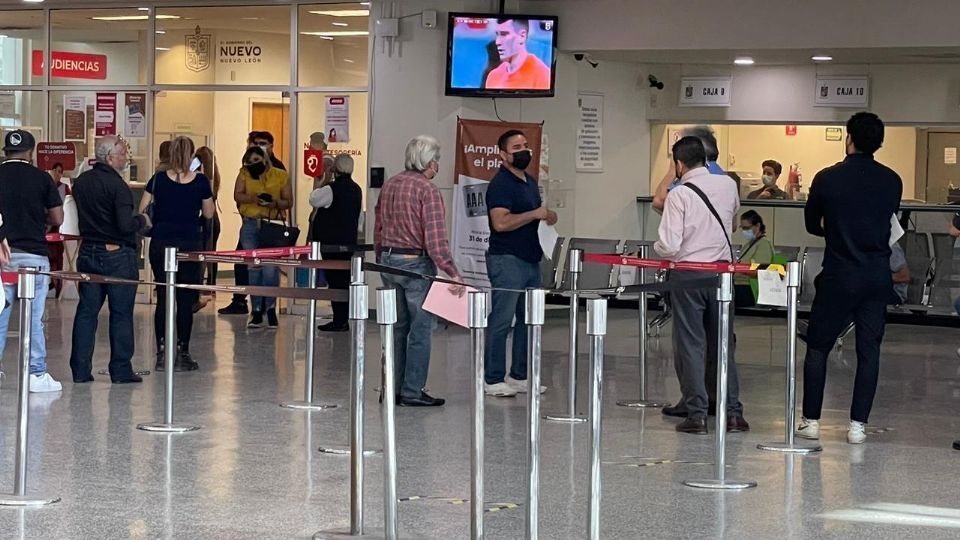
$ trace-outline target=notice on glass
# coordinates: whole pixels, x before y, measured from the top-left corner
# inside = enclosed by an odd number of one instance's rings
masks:
[[[349,119],[350,113],[349,100],[349,96],[327,96],[325,102],[325,129],[328,143],[346,143],[350,141],[349,126]]]
[[[953,165],[957,164],[957,147],[944,147],[944,165]]]
[[[581,172],[603,172],[602,151],[603,111],[603,96],[595,94],[580,94],[578,98],[579,108],[579,125],[577,138],[576,159],[576,171]]]
[[[134,138],[144,138],[147,136],[146,129],[146,94],[142,93],[125,93],[125,125],[124,132],[127,137]]]
[[[64,141],[70,141],[85,142],[86,138],[86,126],[87,122],[86,115],[86,97],[68,95],[64,97]]]
[[[97,137],[117,134],[117,93],[96,93],[96,106],[94,116],[95,129]]]

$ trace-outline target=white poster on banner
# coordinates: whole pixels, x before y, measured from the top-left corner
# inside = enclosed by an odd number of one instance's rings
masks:
[[[125,93],[125,136],[132,138],[142,138],[146,137],[146,94],[142,93]]]
[[[86,138],[86,116],[87,112],[86,101],[86,97],[81,95],[66,95],[64,98],[64,115],[63,140],[85,142]]]
[[[603,172],[602,151],[603,111],[603,95],[593,94],[578,94],[579,122],[577,139],[576,168],[578,172]]]
[[[325,129],[328,143],[345,143],[350,141],[349,126],[349,96],[327,96],[325,102]]]

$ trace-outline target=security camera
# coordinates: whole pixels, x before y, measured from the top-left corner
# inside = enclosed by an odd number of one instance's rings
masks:
[[[648,75],[649,88],[655,88],[659,90],[664,90],[664,83],[658,80],[656,76],[652,74]]]
[[[591,65],[594,69],[598,68],[599,64],[598,62],[591,60],[589,53],[578,52],[573,54],[575,60],[579,62],[584,61]]]

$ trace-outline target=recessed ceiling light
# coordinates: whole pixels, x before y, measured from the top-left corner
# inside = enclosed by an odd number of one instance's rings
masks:
[[[150,8],[145,7],[136,8],[138,9],[138,11],[149,11]]]
[[[339,17],[365,17],[369,16],[369,9],[360,9],[352,10],[348,9],[346,10],[313,10],[308,12],[312,14]]]
[[[255,21],[264,20],[260,17],[241,17],[241,20],[251,21]]]
[[[337,21],[330,23],[334,26],[342,27],[346,27],[349,26],[348,23],[340,22],[335,22]]]
[[[43,0],[23,0],[25,4],[26,3],[41,3],[45,1]]]
[[[349,63],[355,63],[354,60],[348,59],[343,59],[344,62]]]
[[[166,32],[165,30],[156,30],[155,33],[159,35],[163,35],[167,33]]]
[[[91,17],[92,20],[115,22],[122,21],[135,21],[148,20],[148,15],[132,15],[130,16],[101,16]],[[180,19],[180,16],[170,15],[156,15],[156,19],[160,20],[165,19]]]
[[[365,36],[369,35],[369,31],[323,31],[319,32],[302,32],[303,35],[311,35],[323,37],[340,37],[361,36]]]
[[[749,57],[739,57],[735,59],[734,63],[737,65],[753,65],[755,62],[753,58]]]
[[[816,62],[823,62],[832,61],[834,57],[827,55],[815,55],[811,57],[811,61],[812,60]]]
[[[334,38],[333,37],[325,36],[318,36],[322,38],[320,39],[329,40],[334,40]]]
[[[165,47],[156,47],[156,50],[159,51],[169,51],[172,49]]]

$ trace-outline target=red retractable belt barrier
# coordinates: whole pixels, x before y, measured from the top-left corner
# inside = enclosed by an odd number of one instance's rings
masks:
[[[46,236],[46,241],[49,243],[60,243],[66,241],[82,240],[80,236],[72,235],[67,235],[59,233],[48,233]]]
[[[695,271],[725,273],[738,273],[751,274],[756,272],[757,268],[749,264],[722,262],[677,262],[655,259],[644,259],[635,257],[612,254],[585,253],[583,257],[584,262],[658,269]]]

